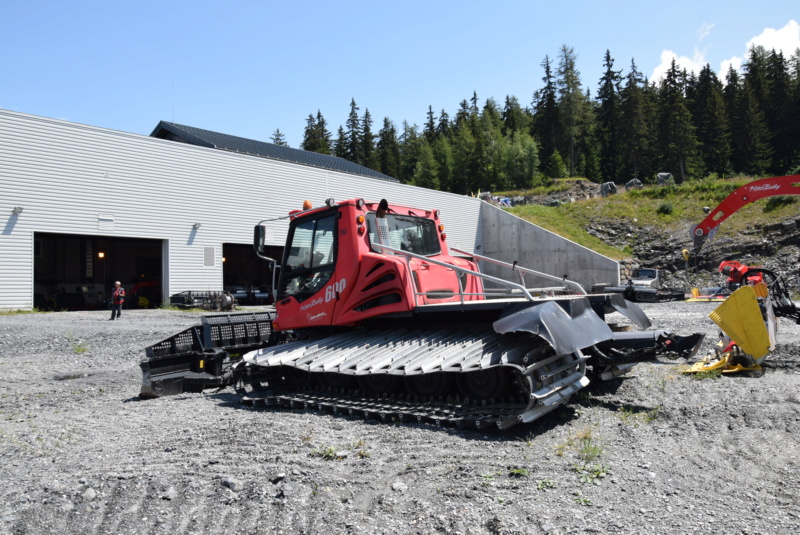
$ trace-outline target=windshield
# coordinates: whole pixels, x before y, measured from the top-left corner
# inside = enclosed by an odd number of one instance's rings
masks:
[[[656,269],[644,269],[640,268],[633,271],[633,278],[645,278],[656,279]]]
[[[430,219],[386,213],[389,232],[389,246],[421,255],[427,256],[440,254],[441,249],[435,222]],[[376,230],[377,226],[375,213],[367,213],[367,220],[370,243],[376,243]]]
[[[309,220],[303,220],[290,228],[290,238],[285,252],[279,287],[279,299],[294,295],[301,302],[309,297],[324,286],[331,277],[335,264],[335,239],[336,217],[337,211],[318,218]]]

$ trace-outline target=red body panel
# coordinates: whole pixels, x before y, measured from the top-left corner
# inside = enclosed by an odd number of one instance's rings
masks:
[[[462,287],[459,282],[459,273],[454,269],[417,259],[409,259],[403,255],[378,253],[371,248],[368,232],[357,218],[377,209],[377,203],[366,203],[361,209],[354,200],[338,203],[336,264],[332,275],[326,284],[312,295],[300,303],[293,295],[276,302],[278,317],[276,329],[283,330],[328,326],[352,326],[377,316],[409,312],[418,305],[461,301],[463,294],[477,294],[483,291],[482,279],[469,275],[461,275]],[[390,204],[391,211],[434,220],[442,254],[427,257],[477,272],[477,265],[466,259],[449,256],[445,238],[436,212]],[[476,295],[464,295],[463,300],[478,300],[484,297]],[[417,292],[435,292],[435,295],[417,295]],[[304,212],[304,218],[320,211]]]

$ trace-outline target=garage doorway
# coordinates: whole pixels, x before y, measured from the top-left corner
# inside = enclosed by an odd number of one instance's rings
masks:
[[[273,272],[271,263],[258,257],[254,252],[252,244],[241,244],[223,243],[223,276],[224,290],[230,292],[237,300],[240,305],[264,305],[273,303],[272,288],[272,280]],[[280,262],[283,247],[268,247],[268,255]]]
[[[34,307],[44,310],[86,310],[107,308],[114,281],[120,280],[127,293],[125,308],[151,308],[161,306],[163,299],[162,281],[164,268],[163,245],[162,240],[42,233],[36,232],[34,236]]]

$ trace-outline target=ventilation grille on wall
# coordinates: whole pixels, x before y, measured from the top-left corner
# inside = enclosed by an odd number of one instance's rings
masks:
[[[204,247],[203,266],[206,267],[215,267],[215,247]]]

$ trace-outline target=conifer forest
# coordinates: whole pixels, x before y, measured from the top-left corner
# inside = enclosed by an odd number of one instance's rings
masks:
[[[633,178],[652,184],[658,172],[670,172],[678,183],[710,177],[751,176],[776,176],[800,172],[800,48],[787,58],[782,52],[751,47],[740,72],[731,67],[723,76],[715,73],[708,64],[698,74],[681,69],[674,61],[662,80],[650,81],[642,75],[633,59],[627,69],[617,68],[609,50],[604,55],[602,76],[598,81],[583,86],[576,64],[576,52],[565,44],[554,59],[547,55],[541,63],[542,84],[525,102],[509,94],[501,104],[492,98],[481,101],[476,93],[460,102],[454,112],[429,106],[423,126],[403,121],[400,126],[387,116],[377,125],[366,107],[363,113],[353,97],[346,123],[333,132],[320,111],[308,115],[301,149],[342,157],[398,179],[404,183],[462,194],[473,194],[478,191],[506,191],[530,189],[561,177],[584,177],[594,181],[624,183]],[[272,135],[272,143],[286,144],[279,129]]]

